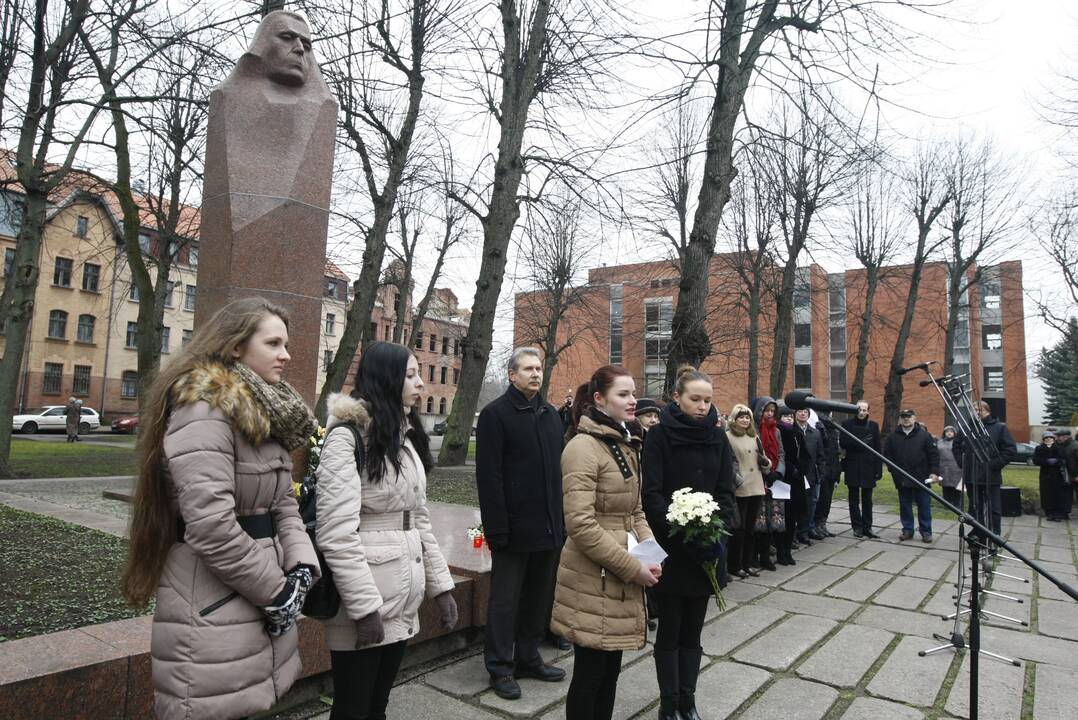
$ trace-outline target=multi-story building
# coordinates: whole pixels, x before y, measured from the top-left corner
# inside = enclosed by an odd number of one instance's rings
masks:
[[[558,400],[586,379],[600,364],[621,363],[636,377],[639,396],[661,397],[677,292],[677,270],[668,261],[591,269],[588,285],[567,311],[558,331],[559,345],[573,339],[553,370],[549,393]],[[982,269],[982,278],[963,299],[957,324],[953,373],[967,375],[976,397],[985,399],[1021,440],[1029,439],[1021,262],[1006,262]],[[784,391],[807,388],[819,397],[848,400],[855,369],[865,297],[865,270],[859,269],[829,274],[816,264],[800,269],[793,296],[793,322]],[[751,331],[742,278],[735,272],[733,255],[716,255],[712,262],[707,317],[713,350],[701,369],[714,379],[716,403],[722,411],[749,399],[749,346]],[[864,379],[864,399],[882,413],[884,389],[910,286],[910,266],[884,267],[873,308]],[[935,359],[943,363],[947,320],[947,265],[930,262],[925,268],[905,358],[910,365]],[[775,304],[773,291],[765,291],[757,320],[757,395],[767,394],[772,363]],[[935,389],[919,387],[917,374],[905,378],[903,404],[918,410],[919,419],[938,435],[942,430],[945,412]],[[529,324],[537,294],[530,292],[516,295],[515,343],[528,344],[538,335]]]

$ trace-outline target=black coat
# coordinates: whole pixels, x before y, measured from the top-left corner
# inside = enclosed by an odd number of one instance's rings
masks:
[[[699,563],[691,557],[679,536],[671,537],[666,515],[675,491],[685,487],[710,493],[718,504],[727,529],[733,531],[736,514],[733,468],[733,452],[725,434],[714,425],[715,413],[706,421],[695,421],[679,409],[675,403],[669,403],[661,412],[661,422],[649,430],[645,439],[643,454],[643,505],[647,519],[656,539],[669,555],[664,564],[662,576],[656,590],[661,593],[688,596],[711,595],[712,588]]]
[[[476,433],[476,477],[484,531],[491,548],[523,552],[547,550],[561,547],[565,539],[560,458],[564,443],[562,422],[557,410],[538,395],[529,402],[513,385],[504,394],[487,405],[480,413]]]
[[[846,485],[852,487],[873,488],[882,476],[882,461],[843,433],[840,439],[840,446],[846,453],[842,468],[845,475]],[[842,427],[878,452],[882,450],[880,431],[877,423],[869,419],[863,421],[855,417],[842,422]]]
[[[1064,484],[1065,477],[1063,472],[1065,461],[1061,447],[1057,445],[1050,447],[1041,442],[1035,449],[1033,456],[1033,462],[1040,467],[1039,476],[1039,486],[1041,505],[1048,517],[1060,517],[1068,514],[1072,511],[1073,497],[1070,484]]]
[[[899,427],[888,435],[884,443],[883,453],[890,462],[906,471],[920,482],[916,485],[903,475],[892,468],[891,473],[896,488],[911,488],[923,485],[923,481],[933,474],[940,475],[939,451],[935,439],[927,430],[916,424],[908,435]]]
[[[786,463],[786,472],[783,478],[784,482],[790,485],[790,506],[792,512],[787,514],[788,521],[795,517],[799,517],[806,507],[805,471],[811,460],[805,445],[805,437],[795,425],[788,426],[779,421],[778,426]]]
[[[966,484],[974,482],[980,485],[1002,485],[1002,471],[1016,454],[1017,446],[1006,424],[991,416],[981,421],[987,433],[990,444],[996,448],[997,454],[988,465],[988,476],[986,480],[984,471],[978,462],[972,446],[960,432],[953,443],[953,451],[956,459],[963,469],[963,479]]]
[[[812,487],[816,487],[825,476],[826,472],[826,453],[823,436],[820,430],[811,424],[807,424],[803,427],[797,426],[803,437],[803,444],[807,455],[805,463],[802,467],[802,473]]]
[[[825,460],[824,479],[833,483],[837,483],[841,475],[841,468],[839,431],[821,422],[817,427],[824,445],[824,456]]]

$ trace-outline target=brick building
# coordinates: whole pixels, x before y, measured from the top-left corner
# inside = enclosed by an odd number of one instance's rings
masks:
[[[559,346],[571,340],[552,373],[549,394],[557,403],[600,365],[619,362],[633,372],[640,396],[661,396],[678,282],[676,267],[664,261],[592,269],[579,299],[569,307],[558,331]],[[983,269],[983,280],[971,289],[958,323],[954,373],[968,374],[976,397],[984,398],[1010,426],[1017,440],[1028,440],[1029,432],[1021,262],[1007,262]],[[830,274],[816,264],[801,269],[794,293],[793,329],[785,389],[809,389],[818,397],[847,400],[854,375],[864,302],[865,270],[858,269]],[[713,348],[701,369],[713,377],[716,403],[721,412],[749,399],[748,369],[750,324],[733,255],[716,255],[712,261],[707,323]],[[865,374],[865,397],[877,418],[881,412],[889,365],[910,284],[910,266],[892,266],[883,270],[876,297]],[[947,267],[943,262],[926,265],[906,356],[907,364],[944,359],[947,306]],[[923,375],[910,373],[905,380],[903,405],[915,408],[933,433],[940,434],[944,423],[943,404],[934,389],[917,386]],[[767,394],[773,353],[774,299],[766,293],[758,317],[758,379],[755,395]],[[516,295],[514,338],[516,344],[535,344],[538,293],[527,292]]]

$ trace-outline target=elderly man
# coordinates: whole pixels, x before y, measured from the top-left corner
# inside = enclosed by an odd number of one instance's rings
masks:
[[[872,530],[872,495],[876,484],[882,476],[882,463],[876,456],[864,448],[861,443],[878,452],[882,449],[878,423],[869,419],[870,404],[864,400],[857,403],[858,415],[842,423],[843,427],[860,441],[860,443],[845,435],[841,436],[840,445],[845,454],[843,469],[849,492],[849,502],[850,520],[854,537],[878,538]]]
[[[923,542],[928,543],[932,541],[931,498],[924,488],[925,482],[937,482],[939,478],[939,453],[934,437],[918,423],[914,409],[904,409],[899,414],[899,426],[885,439],[883,451],[891,465],[906,471],[917,480],[912,481],[899,472],[892,470],[892,477],[899,494],[900,519],[902,527],[900,541],[913,539],[913,506],[916,502],[918,528]]]
[[[476,473],[481,514],[492,557],[491,583],[486,630],[485,661],[492,688],[499,697],[512,700],[522,696],[516,678],[529,677],[545,681],[559,681],[565,678],[565,671],[545,664],[539,653],[539,645],[549,625],[558,563],[565,536],[560,458],[563,447],[563,426],[557,410],[539,394],[542,378],[541,354],[533,348],[515,349],[508,366],[509,387],[503,395],[486,406],[479,415],[476,436]]]
[[[987,468],[977,461],[972,445],[961,433],[956,437],[953,446],[955,456],[963,468],[963,480],[967,488],[975,484],[975,492],[970,493],[974,517],[998,535],[1001,529],[1001,499],[1002,471],[1017,452],[1016,443],[1005,424],[992,415],[991,407],[984,401],[978,401],[975,407],[988,439],[990,458]]]

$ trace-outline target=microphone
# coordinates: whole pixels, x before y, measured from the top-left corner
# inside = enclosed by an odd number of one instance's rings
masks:
[[[858,405],[837,401],[818,399],[811,392],[795,390],[787,394],[784,399],[784,404],[794,410],[807,409],[812,409],[818,412],[835,412],[847,414],[857,414],[859,410]]]
[[[905,368],[901,368],[896,371],[896,375],[901,376],[917,370],[923,370],[927,371],[930,365],[938,365],[939,361],[929,361]]]

